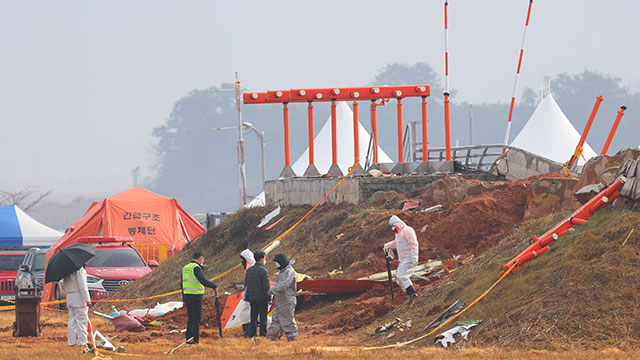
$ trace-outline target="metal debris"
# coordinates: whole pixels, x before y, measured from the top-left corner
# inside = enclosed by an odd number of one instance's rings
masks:
[[[440,344],[445,348],[450,345],[455,344],[457,340],[455,336],[459,334],[466,342],[468,340],[468,336],[471,330],[477,326],[482,320],[476,322],[469,325],[463,325],[457,326],[451,329],[436,336],[435,341],[436,344]]]
[[[465,303],[458,299],[446,309],[435,319],[424,328],[425,331],[431,328],[434,328],[438,326],[454,315],[461,311],[465,307]]]

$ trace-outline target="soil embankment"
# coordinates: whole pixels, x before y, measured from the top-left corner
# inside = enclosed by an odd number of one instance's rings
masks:
[[[559,174],[549,174],[513,182],[468,180],[458,176],[446,177],[421,190],[405,194],[383,194],[370,203],[357,206],[343,205],[323,205],[282,240],[282,244],[274,253],[283,252],[296,260],[295,270],[317,278],[328,278],[330,271],[338,269],[338,278],[355,278],[386,270],[382,245],[394,237],[386,222],[391,215],[396,214],[415,229],[420,243],[420,261],[439,258],[447,261],[453,254],[462,256],[464,266],[434,283],[416,285],[421,296],[410,309],[403,305],[406,296],[400,295],[393,304],[384,288],[377,288],[362,294],[326,296],[308,296],[301,298],[297,314],[302,334],[360,334],[364,343],[387,343],[385,338],[369,336],[375,327],[396,317],[414,319],[414,329],[392,338],[394,342],[421,335],[423,326],[457,298],[469,303],[492,284],[503,265],[527,246],[531,235],[543,233],[577,205],[571,194],[590,177],[597,179],[606,177],[588,172],[603,166],[606,171],[628,155],[620,154],[615,157],[599,161],[607,164],[588,167],[578,179]],[[638,228],[640,217],[637,212],[617,209],[605,209],[589,220],[588,224],[557,241],[549,252],[507,280],[463,319],[483,319],[482,325],[473,331],[472,344],[543,349],[587,349],[605,346],[637,346],[640,333],[637,310],[640,273],[635,270],[640,263],[639,228],[624,246],[620,246],[623,237],[633,228]],[[305,214],[310,207],[291,207],[282,209],[283,220],[271,230],[257,229],[260,218],[272,209],[249,209],[237,213],[205,235],[182,253],[166,261],[150,275],[125,287],[115,294],[114,298],[133,298],[166,292],[179,287],[179,271],[195,250],[203,252],[209,265],[205,275],[212,277],[239,263],[239,252],[248,246],[254,251],[265,246]],[[243,281],[243,272],[238,268],[219,280],[221,294],[238,292],[233,283]],[[215,328],[215,311],[212,298],[206,297],[203,315],[203,328]],[[186,324],[184,309],[163,317],[167,323]],[[419,208],[401,212],[403,202],[419,201]],[[443,212],[424,212],[420,210],[438,204],[443,205]],[[267,260],[270,275],[275,276],[275,265]],[[154,300],[130,305],[139,306],[155,304]],[[180,298],[176,295],[158,301]]]

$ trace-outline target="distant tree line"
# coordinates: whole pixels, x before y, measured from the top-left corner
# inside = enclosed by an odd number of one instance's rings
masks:
[[[152,135],[158,140],[155,148],[157,177],[148,186],[156,192],[177,198],[189,212],[216,211],[233,211],[239,207],[237,172],[237,132],[210,130],[219,127],[238,126],[233,84],[222,84],[208,89],[194,90],[178,100],[164,124],[153,129]],[[629,107],[613,142],[610,153],[622,148],[638,146],[638,109],[640,105],[640,95],[621,85],[621,79],[586,70],[577,74],[562,73],[551,78],[551,91],[560,106],[579,132],[583,130],[596,96],[602,94],[605,99],[587,140],[597,152],[601,150],[619,106],[625,103]],[[429,119],[428,127],[430,148],[444,146],[442,79],[428,64],[418,63],[411,65],[394,63],[388,65],[373,77],[370,85],[382,85],[428,83],[431,87],[428,109]],[[282,107],[278,105],[243,106],[243,118],[265,133],[267,158],[267,178],[279,176],[284,161],[282,121]],[[473,138],[475,144],[502,143],[508,114],[508,102],[473,104]],[[307,148],[306,107],[292,104],[290,108],[291,134],[290,134],[292,162]],[[245,140],[249,193],[255,195],[262,190],[259,140],[252,134],[247,132]],[[457,101],[455,89],[451,91],[452,141],[464,145],[469,144],[469,103]],[[395,106],[387,105],[378,109],[380,144],[393,159],[397,158],[395,141],[396,113]],[[527,87],[516,105],[511,136],[512,141],[532,113],[540,98],[539,91]],[[405,123],[420,120],[419,101],[406,101],[404,105]],[[315,129],[316,135],[329,115],[329,106],[315,106]],[[368,111],[361,111],[361,123],[369,130]]]
[[[33,208],[52,193],[52,190],[40,191],[38,186],[27,185],[24,188],[16,190],[0,190],[0,206],[8,206],[15,205],[25,211],[28,211]]]

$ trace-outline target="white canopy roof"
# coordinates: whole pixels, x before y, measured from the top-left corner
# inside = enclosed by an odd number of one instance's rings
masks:
[[[246,208],[261,207],[265,206],[266,200],[265,190],[260,193],[257,196],[244,206]]]
[[[11,205],[12,206],[0,207],[0,246],[28,246],[49,247],[62,237],[63,233],[48,227],[34,219],[17,206]]]
[[[520,132],[510,145],[544,157],[559,163],[564,163],[571,158],[580,139],[581,135],[574,127],[562,111],[552,96],[549,93],[539,104],[530,118]],[[592,157],[597,156],[596,152],[585,142],[582,154],[587,161]],[[578,165],[583,165],[585,161],[582,157],[578,159]]]
[[[347,102],[338,102],[336,111],[337,141],[337,164],[345,175],[348,171],[348,168],[353,165],[354,159],[354,142],[353,119],[353,113]],[[326,174],[332,163],[331,128],[331,117],[329,116],[319,133],[314,137],[314,163],[317,169],[320,174]],[[359,121],[359,152],[361,165],[364,166],[366,156],[370,140],[370,135]],[[303,175],[308,165],[309,150],[308,147],[293,165],[292,168],[297,175]],[[378,161],[381,163],[388,163],[392,162],[391,158],[378,145]]]

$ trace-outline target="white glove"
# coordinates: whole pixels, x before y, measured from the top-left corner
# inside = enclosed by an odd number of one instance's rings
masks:
[[[386,254],[387,253],[390,247],[388,243],[384,243],[386,244],[383,246],[383,250]]]

